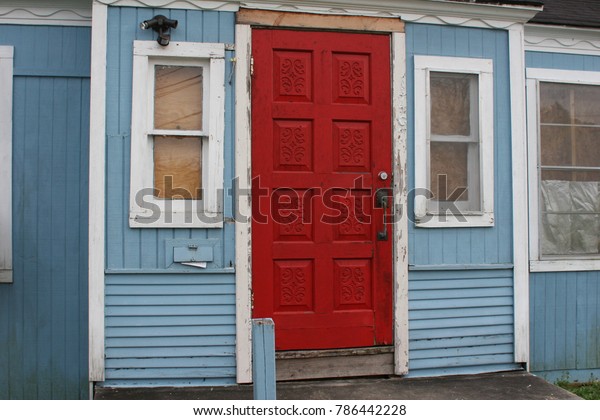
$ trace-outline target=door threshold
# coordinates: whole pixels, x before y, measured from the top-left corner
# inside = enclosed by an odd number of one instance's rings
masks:
[[[341,349],[280,351],[276,352],[276,380],[281,381],[330,378],[394,375],[394,346],[381,346],[376,347]]]

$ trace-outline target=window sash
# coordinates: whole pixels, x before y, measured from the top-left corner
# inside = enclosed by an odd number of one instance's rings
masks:
[[[417,190],[414,202],[414,208],[417,227],[486,227],[494,225],[494,216],[493,139],[494,135],[493,124],[493,63],[490,59],[426,56],[415,56],[415,186]],[[444,201],[437,207],[434,200],[429,200],[424,192],[430,187],[430,146],[432,142],[445,142],[466,143],[480,146],[478,153],[472,153],[469,159],[471,168],[479,167],[479,171],[470,170],[469,188],[479,192],[479,198],[476,193],[469,200],[474,199],[479,206],[468,203],[456,202],[460,212],[458,216],[448,213],[444,214]],[[432,135],[430,127],[430,76],[431,72],[456,73],[476,76],[477,89],[470,88],[473,96],[471,110],[471,123],[478,127],[470,129],[470,136],[452,135]],[[476,207],[477,211],[468,211]]]
[[[542,253],[542,215],[544,214],[541,193],[542,170],[582,171],[596,171],[596,167],[583,166],[541,165],[541,131],[542,125],[540,121],[540,84],[544,82],[600,86],[600,72],[547,69],[535,68],[528,68],[526,72],[527,76],[527,109],[529,156],[529,188],[530,246],[530,270],[535,272],[558,271],[577,271],[600,270],[600,260],[597,254],[587,255]],[[544,123],[544,127],[551,125]]]
[[[199,43],[187,42],[172,44],[167,48],[160,47],[155,41],[134,41],[134,51],[131,146],[130,207],[129,215],[130,227],[147,228],[165,227],[170,228],[191,228],[196,227],[219,228],[223,226],[222,202],[223,177],[224,95],[225,91],[224,74],[224,44]],[[203,66],[203,121],[202,130],[153,130],[154,72],[154,65],[183,65]],[[165,200],[154,197],[153,138],[159,135],[172,135],[190,137],[200,137],[202,144],[202,200]]]

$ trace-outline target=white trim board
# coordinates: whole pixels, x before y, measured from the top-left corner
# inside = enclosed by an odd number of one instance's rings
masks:
[[[542,8],[534,6],[520,6],[450,2],[434,0],[374,0],[271,0],[254,1],[232,0],[226,1],[206,0],[96,0],[111,6],[120,6],[210,10],[227,11],[236,11],[241,7],[255,9],[295,12],[364,16],[397,17],[405,21],[425,23],[454,25],[471,27],[494,28],[507,28],[516,23],[524,23],[530,20]]]
[[[511,110],[511,128],[513,215],[513,234],[514,318],[515,362],[529,364],[529,283],[528,260],[528,240],[527,163],[527,130],[525,116],[526,109],[525,98],[525,66],[523,25],[509,29],[510,80]]]
[[[239,199],[237,206],[239,214],[234,215],[235,221],[236,279],[236,370],[238,383],[252,383],[252,341],[251,333],[252,327],[251,320],[252,316],[251,299],[252,279],[251,242],[251,217],[252,213],[251,200],[251,79],[250,71],[251,65],[251,27],[247,25],[236,25],[236,50],[235,83],[236,89],[235,112],[235,177],[238,181],[236,195]]]
[[[13,66],[14,48],[10,46],[0,46],[0,111],[0,156],[0,189],[4,197],[0,202],[0,283],[13,283],[13,276],[12,221],[12,132],[13,120],[12,116],[13,94]]]
[[[394,328],[394,374],[399,375],[408,374],[409,356],[408,269],[408,209],[407,205],[408,189],[408,173],[407,168],[408,154],[407,149],[406,54],[405,33],[394,33],[391,40],[392,56],[392,129],[393,171],[394,216],[393,235],[394,242],[393,250],[394,294],[393,292],[394,306],[393,324]]]
[[[88,241],[89,253],[88,260],[89,292],[89,382],[104,381],[104,280],[105,258],[105,144],[106,70],[107,36],[107,6],[94,2],[93,10],[90,101],[89,200],[89,237]]]
[[[574,84],[600,85],[600,72],[561,70],[537,68],[527,68],[526,72],[527,98],[528,171],[529,181],[529,268],[531,272],[589,271],[600,270],[600,259],[580,257],[568,258],[569,257],[540,259],[539,204],[539,190],[538,163],[540,156],[538,145],[539,131],[538,117],[539,113],[539,82],[569,83]]]

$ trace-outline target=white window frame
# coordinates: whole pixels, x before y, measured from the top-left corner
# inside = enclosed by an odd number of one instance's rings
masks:
[[[431,138],[430,125],[430,72],[437,72],[469,74],[477,75],[479,88],[478,92],[479,152],[479,180],[469,180],[469,185],[475,185],[479,181],[481,206],[481,211],[461,211],[462,215],[442,214],[428,209],[428,198],[422,193],[415,194],[414,203],[415,222],[418,227],[494,227],[494,129],[493,61],[489,59],[429,56],[415,56],[415,169],[415,187],[419,193],[429,188],[430,161],[429,156]]]
[[[12,117],[13,95],[13,66],[14,48],[10,46],[0,46],[0,162],[0,189],[3,197],[0,201],[0,283],[13,283],[12,222]]]
[[[543,82],[590,85],[600,85],[600,72],[562,70],[533,68],[528,68],[526,72],[527,82],[527,111],[528,145],[529,199],[530,253],[530,272],[583,271],[600,270],[600,258],[596,256],[590,256],[546,257],[542,258],[540,252],[540,224],[539,211],[540,207],[538,163],[540,158],[539,141],[539,83]]]
[[[223,226],[222,200],[223,187],[224,99],[225,95],[224,76],[225,45],[214,43],[172,42],[168,47],[162,47],[154,41],[134,41],[131,143],[130,209],[129,214],[130,228],[219,228]],[[202,147],[202,171],[203,195],[201,200],[163,200],[146,193],[143,199],[145,204],[141,206],[135,196],[140,191],[150,191],[154,186],[153,148],[155,135],[181,135],[201,137]],[[202,130],[196,131],[170,130],[155,130],[153,126],[154,88],[154,69],[155,65],[186,65],[203,67],[203,121]],[[159,218],[153,213],[153,209],[160,209]]]

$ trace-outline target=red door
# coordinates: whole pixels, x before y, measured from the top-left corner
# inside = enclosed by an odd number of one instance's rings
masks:
[[[384,208],[376,205],[375,190],[390,187],[392,177],[379,176],[383,172],[391,175],[391,140],[390,53],[389,37],[384,35],[256,29],[252,35],[254,66],[252,85],[252,173],[253,180],[252,269],[255,318],[270,317],[275,320],[277,350],[344,348],[392,344],[392,252],[391,225],[384,224]]]

